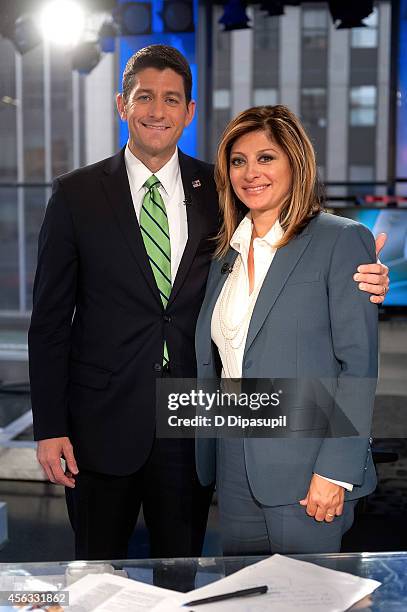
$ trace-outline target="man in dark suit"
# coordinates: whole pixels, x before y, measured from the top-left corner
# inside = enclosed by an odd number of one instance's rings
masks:
[[[35,283],[33,312],[29,336],[31,389],[38,457],[50,480],[66,486],[68,507],[76,538],[76,555],[80,558],[123,558],[141,506],[150,535],[151,557],[200,555],[212,489],[201,487],[195,473],[193,440],[160,440],[155,438],[155,387],[158,376],[194,377],[196,373],[194,346],[195,323],[202,303],[213,244],[210,239],[218,230],[218,208],[212,166],[183,154],[176,146],[185,126],[192,121],[196,104],[191,100],[191,73],[185,58],[174,49],[156,45],[142,50],[130,59],[123,77],[123,93],[116,99],[121,119],[128,121],[130,136],[126,149],[109,159],[57,178],[40,235],[38,268]],[[167,214],[170,238],[171,286],[164,306],[140,224],[147,181],[153,175],[159,180],[158,191]],[[60,456],[67,460],[68,473],[61,472]],[[162,364],[164,340],[170,364]]]
[[[182,154],[176,147],[183,130],[193,119],[195,104],[191,99],[192,74],[184,57],[172,47],[153,45],[138,51],[128,62],[123,77],[123,93],[116,98],[120,117],[128,122],[129,140],[126,147],[115,156],[56,179],[40,235],[32,319],[29,335],[31,389],[35,437],[38,441],[38,458],[50,481],[66,486],[68,511],[75,533],[77,558],[124,558],[142,504],[149,535],[152,557],[200,555],[212,489],[200,486],[195,470],[193,440],[168,440],[155,438],[155,388],[157,377],[195,377],[194,333],[214,245],[212,238],[219,229],[219,213],[212,166]],[[384,287],[387,281],[380,266],[377,280]],[[61,468],[61,457],[66,460],[66,473]]]

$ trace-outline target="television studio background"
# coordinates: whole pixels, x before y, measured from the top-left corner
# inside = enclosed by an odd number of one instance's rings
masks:
[[[140,47],[159,42],[176,46],[191,62],[198,113],[179,144],[183,151],[212,163],[220,134],[228,121],[238,112],[252,105],[284,103],[300,116],[312,138],[317,154],[319,173],[326,186],[329,209],[366,224],[375,234],[385,230],[389,237],[380,259],[390,267],[391,288],[380,311],[380,372],[374,418],[374,455],[379,477],[377,490],[359,505],[354,526],[344,537],[343,551],[407,550],[407,420],[405,416],[407,387],[407,0],[340,2],[270,0],[266,2],[161,0],[146,2],[123,2],[111,0],[4,0],[0,2],[0,500],[0,562],[73,559],[73,539],[66,514],[63,489],[47,483],[36,463],[29,390],[27,342],[38,235],[54,177],[111,155],[126,143],[127,133],[115,110],[114,99],[126,60]],[[220,554],[215,502],[211,509],[205,554]],[[150,556],[142,520],[130,556],[143,558]]]

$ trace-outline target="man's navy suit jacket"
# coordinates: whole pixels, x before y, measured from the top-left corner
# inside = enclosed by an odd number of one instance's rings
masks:
[[[149,262],[132,201],[124,159],[124,149],[115,156],[60,177],[55,182],[39,238],[38,264],[34,287],[33,311],[29,335],[30,375],[35,439],[70,436],[79,468],[120,475],[133,473],[144,464],[149,454],[155,434],[155,387],[157,377],[161,377],[162,353],[164,338],[168,344],[172,375],[178,377],[194,377],[196,373],[194,338],[196,322],[204,294],[214,243],[212,239],[219,229],[218,199],[213,178],[213,167],[179,152],[179,161],[187,209],[188,239],[165,312]]]

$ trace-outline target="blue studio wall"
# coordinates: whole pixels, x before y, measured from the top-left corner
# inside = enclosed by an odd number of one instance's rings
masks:
[[[192,98],[196,100],[197,94],[196,36],[195,32],[191,33],[167,33],[163,32],[163,23],[159,15],[163,5],[163,0],[152,0],[152,27],[153,33],[148,35],[126,36],[119,37],[119,67],[121,76],[124,70],[126,63],[133,53],[145,46],[152,44],[164,44],[172,46],[178,49],[187,59],[190,64],[193,80]],[[198,113],[196,113],[194,120],[185,130],[181,139],[179,145],[183,152],[192,156],[197,156],[197,127]],[[119,123],[119,147],[124,146],[128,138],[127,124],[118,119]],[[194,14],[195,30],[197,26],[197,16],[198,0],[194,0]],[[118,85],[118,91],[121,91],[121,80]],[[119,0],[122,3],[126,0]]]
[[[396,175],[400,178],[407,178],[407,0],[400,0],[399,39],[398,77],[399,81],[398,87],[399,91],[397,113],[397,140],[396,144],[397,150],[397,154]]]

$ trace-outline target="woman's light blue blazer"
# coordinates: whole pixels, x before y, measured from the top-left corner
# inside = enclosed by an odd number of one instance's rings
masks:
[[[346,492],[346,499],[355,499],[371,492],[376,487],[376,477],[371,455],[371,439],[369,435],[376,383],[378,355],[378,308],[369,299],[369,294],[359,290],[352,276],[360,262],[376,262],[374,238],[366,227],[351,220],[322,212],[311,220],[301,233],[277,251],[258,296],[249,327],[242,365],[242,378],[265,378],[322,379],[332,381],[336,405],[362,435],[345,437],[245,438],[244,449],[247,474],[253,495],[260,503],[272,506],[296,503],[305,496],[313,473],[354,484],[353,492]],[[231,248],[223,259],[213,261],[208,278],[206,293],[196,328],[196,347],[198,379],[215,379],[217,375],[215,365],[217,348],[211,340],[211,321],[213,310],[227,276],[222,269],[225,263],[232,265],[238,253]],[[216,472],[216,440],[199,438],[196,442],[197,472],[203,485],[214,481]],[[308,411],[306,420],[312,420],[313,405],[296,407]]]

